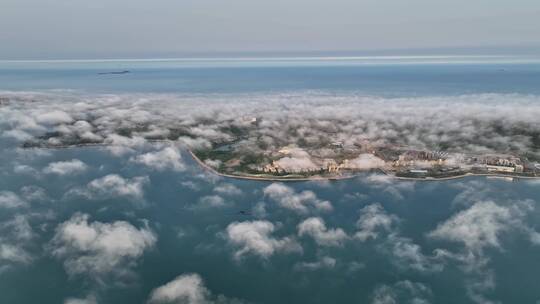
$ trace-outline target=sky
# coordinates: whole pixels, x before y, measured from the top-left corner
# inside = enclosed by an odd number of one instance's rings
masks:
[[[540,2],[536,0],[461,0],[443,1],[421,0],[271,0],[155,0],[0,0],[0,59],[97,58],[136,58],[190,56],[233,53],[290,52],[371,52],[384,51],[406,52],[419,49],[448,50],[475,49],[483,52],[540,49]]]

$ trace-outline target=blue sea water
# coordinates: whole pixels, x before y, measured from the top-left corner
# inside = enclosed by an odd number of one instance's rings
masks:
[[[376,95],[403,96],[491,93],[540,93],[539,78],[540,60],[533,58],[462,58],[413,58],[404,57],[395,59],[373,58],[356,58],[341,60],[320,58],[308,60],[291,59],[227,60],[208,60],[124,61],[90,61],[0,62],[0,82],[3,90],[37,90],[66,89],[105,93],[111,92],[196,93],[202,94],[269,92],[312,90],[343,91],[353,91]],[[126,70],[132,73],[119,75],[100,75],[98,73]]]
[[[20,244],[29,257],[24,263],[10,255],[8,247],[0,247],[0,303],[68,303],[69,298],[84,298],[90,303],[146,303],[154,290],[181,275],[195,273],[204,280],[204,297],[216,303],[346,303],[539,303],[538,274],[540,267],[540,225],[540,185],[537,181],[489,179],[478,177],[432,182],[390,181],[369,175],[342,181],[285,183],[295,195],[309,190],[319,201],[329,201],[334,209],[330,212],[310,211],[304,215],[284,208],[263,192],[273,183],[222,178],[204,172],[185,152],[182,157],[186,170],[154,171],[112,154],[105,148],[93,147],[52,150],[21,150],[10,140],[0,136],[0,191],[15,193],[28,203],[15,209],[0,207],[1,245]],[[208,95],[223,94],[233,99],[236,94],[256,94],[319,91],[340,94],[344,92],[387,97],[444,96],[491,93],[540,95],[540,63],[534,59],[496,58],[358,58],[346,60],[328,59],[301,59],[274,60],[126,61],[84,62],[0,62],[0,91],[107,93],[163,93]],[[95,271],[89,269],[69,275],[70,262],[93,257],[106,259],[118,256],[104,249],[86,249],[61,255],[54,253],[62,242],[54,241],[63,224],[77,214],[88,214],[88,223],[125,221],[140,229],[146,227],[156,235],[156,241],[139,255],[110,265],[110,269]],[[240,249],[226,239],[229,224],[267,220],[276,227],[271,236],[278,240],[292,236],[298,241],[303,251],[273,253],[267,256],[247,253],[237,260],[233,255]],[[70,195],[70,191],[83,188],[93,181],[109,174],[117,174],[127,179],[146,176],[142,196],[136,199],[120,195],[97,196]],[[311,237],[298,235],[298,225],[309,217],[321,217],[329,229],[340,228],[349,236],[336,246],[318,245]],[[378,205],[391,220],[389,226],[377,226],[376,236],[363,241],[353,236],[360,230],[358,221],[364,207]],[[89,166],[83,173],[70,176],[42,174],[49,163],[78,159]],[[234,185],[237,190],[221,195],[224,206],[207,208],[199,207],[204,197],[216,195],[216,187]],[[29,236],[13,233],[9,222],[22,215],[33,233]],[[445,223],[451,238],[436,238],[432,232]],[[23,195],[28,186],[43,190],[37,199]],[[130,70],[127,74],[101,76],[100,72]],[[178,303],[205,303],[182,298]],[[15,170],[22,165],[35,171]]]

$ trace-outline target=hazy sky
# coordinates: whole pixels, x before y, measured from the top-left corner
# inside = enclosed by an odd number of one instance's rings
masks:
[[[540,45],[540,1],[536,0],[328,0],[92,0],[0,0],[0,59],[19,58],[83,58],[106,57],[147,57],[210,53],[277,51],[352,51],[462,47],[524,47]]]

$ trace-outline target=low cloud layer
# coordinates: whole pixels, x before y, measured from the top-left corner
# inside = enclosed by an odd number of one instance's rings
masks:
[[[461,152],[508,152],[524,154],[532,158],[540,157],[540,102],[537,96],[513,94],[485,94],[454,96],[434,96],[410,98],[385,98],[348,93],[340,95],[317,92],[299,92],[295,94],[277,94],[239,95],[232,98],[226,95],[201,96],[148,94],[144,95],[84,95],[53,93],[24,93],[0,92],[0,96],[9,101],[0,107],[0,129],[3,136],[25,141],[32,139],[46,145],[69,145],[74,142],[88,144],[105,143],[118,148],[111,150],[120,153],[127,151],[119,149],[141,144],[139,139],[158,140],[177,140],[194,148],[209,147],[211,143],[229,142],[239,130],[248,135],[234,147],[245,154],[279,150],[286,146],[306,146],[323,147],[338,141],[345,146],[379,147],[389,145]],[[308,167],[313,166],[305,153],[292,153],[278,161],[285,167]],[[353,165],[362,168],[376,168],[380,166],[380,160],[363,155],[354,160]],[[166,149],[160,152],[171,168],[178,170],[182,168],[173,150]],[[166,164],[156,164],[154,153],[132,159],[149,165],[162,170]],[[331,156],[331,151],[320,149],[321,156]]]

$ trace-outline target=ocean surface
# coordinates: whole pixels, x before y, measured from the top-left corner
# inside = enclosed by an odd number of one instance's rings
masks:
[[[53,150],[23,148],[8,135],[13,126],[0,122],[0,303],[375,303],[540,303],[540,181],[493,179],[473,177],[444,181],[400,181],[369,174],[342,181],[278,183],[220,178],[202,170],[183,149],[173,166],[160,167],[159,160],[136,163],[137,155],[160,150],[164,144],[141,145],[120,156],[106,147],[83,147]],[[313,91],[342,97],[350,94],[390,98],[443,97],[482,94],[502,95],[509,104],[512,94],[540,96],[540,60],[533,58],[503,57],[359,57],[355,58],[327,58],[80,61],[0,61],[0,94],[22,94],[36,96],[67,93],[71,95],[166,94],[197,96],[204,111],[204,97],[217,95],[234,100],[236,96],[275,94],[301,95]],[[102,74],[98,73],[128,70],[127,74]],[[317,208],[324,203],[332,208]]]

